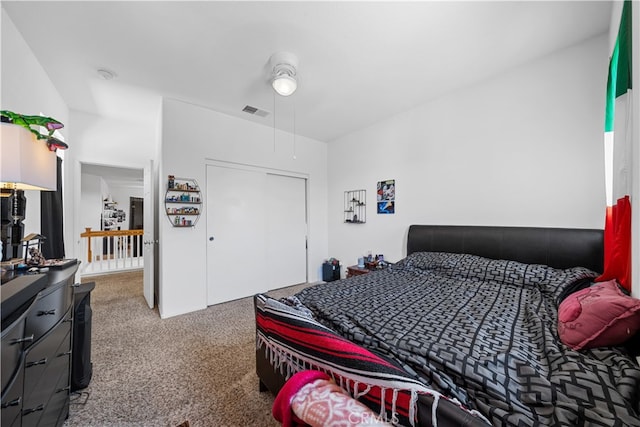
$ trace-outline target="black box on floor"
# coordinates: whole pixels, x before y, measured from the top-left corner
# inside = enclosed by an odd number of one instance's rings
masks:
[[[340,280],[341,271],[339,263],[333,263],[325,262],[322,266],[322,281],[328,282],[336,280]]]

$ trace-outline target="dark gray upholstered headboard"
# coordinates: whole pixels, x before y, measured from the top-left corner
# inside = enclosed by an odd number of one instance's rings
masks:
[[[468,253],[494,259],[508,259],[530,264],[545,264],[556,268],[585,267],[597,272],[603,272],[603,230],[587,229],[520,227],[477,226],[410,225],[408,233],[407,246],[407,255],[419,251]]]

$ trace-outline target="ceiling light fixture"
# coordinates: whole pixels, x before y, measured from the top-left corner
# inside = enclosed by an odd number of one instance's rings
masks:
[[[101,68],[102,69],[98,69],[97,72],[101,78],[102,77],[105,80],[110,80],[114,79],[117,75],[116,73],[107,69]]]
[[[271,84],[276,93],[282,96],[290,96],[297,90],[297,73],[298,59],[294,54],[287,52],[279,52],[274,54],[270,58],[271,72]]]

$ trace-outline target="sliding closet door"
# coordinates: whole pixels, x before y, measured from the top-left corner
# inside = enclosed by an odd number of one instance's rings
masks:
[[[251,295],[269,289],[265,276],[266,266],[266,231],[265,202],[267,175],[263,172],[208,165],[207,169],[206,208],[208,241],[207,246],[207,304],[210,305]]]
[[[259,292],[305,282],[307,278],[306,221],[306,179],[272,174],[264,170],[249,167],[218,165],[207,165],[206,205],[207,227],[207,305],[253,295]]]
[[[267,236],[269,283],[269,289],[279,288],[305,282],[307,281],[306,220],[306,179],[279,175],[267,174],[267,185],[268,189],[266,205],[267,225]]]

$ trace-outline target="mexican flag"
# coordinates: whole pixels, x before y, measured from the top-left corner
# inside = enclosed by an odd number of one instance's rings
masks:
[[[604,136],[606,200],[607,204],[604,234],[604,272],[597,280],[601,281],[615,279],[627,290],[631,290],[631,204],[629,195],[631,191],[631,148],[633,107],[631,94],[632,78],[632,65],[631,0],[626,0],[623,6],[619,29],[610,60],[607,87]]]

